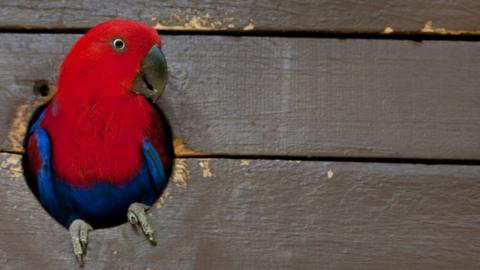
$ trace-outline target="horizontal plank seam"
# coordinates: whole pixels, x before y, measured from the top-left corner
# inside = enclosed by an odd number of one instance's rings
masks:
[[[480,160],[443,159],[423,159],[401,158],[393,158],[351,157],[322,157],[300,156],[261,155],[230,155],[208,154],[203,155],[176,155],[175,158],[190,159],[214,159],[247,160],[271,160],[294,161],[307,161],[328,162],[363,163],[372,163],[395,164],[411,164],[434,165],[450,165],[473,166],[480,166]],[[11,151],[0,151],[1,154],[23,155],[23,152]]]
[[[176,158],[193,158],[230,159],[236,159],[240,160],[245,159],[268,160],[300,161],[338,162],[361,163],[374,163],[397,164],[412,164],[435,165],[459,165],[480,166],[480,160],[445,159],[433,159],[411,158],[402,158],[380,157],[349,157],[315,156],[300,156],[290,155],[286,156],[276,155],[231,155],[209,154],[204,155],[177,155]]]
[[[364,39],[387,40],[404,40],[423,41],[434,40],[457,41],[480,41],[480,35],[475,33],[449,34],[433,33],[411,32],[396,32],[388,34],[377,32],[365,32],[317,31],[287,30],[283,31],[263,30],[258,30],[245,31],[239,30],[164,30],[157,31],[161,34],[170,35],[181,35],[188,36],[193,35],[216,36],[236,36],[271,37],[296,38],[314,38],[337,39]],[[0,34],[10,33],[19,34],[83,34],[87,32],[89,28],[21,28],[23,27],[4,28],[0,27]]]

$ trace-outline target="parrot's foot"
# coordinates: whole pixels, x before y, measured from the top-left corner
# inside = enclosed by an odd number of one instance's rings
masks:
[[[86,253],[88,241],[88,232],[93,229],[89,224],[84,221],[80,219],[76,219],[70,224],[69,231],[71,236],[73,247],[73,251],[76,258],[79,264],[83,266],[83,258]]]
[[[133,203],[129,206],[127,216],[129,222],[133,225],[139,225],[141,228],[144,234],[149,241],[152,245],[156,245],[155,237],[154,236],[154,232],[149,224],[147,220],[146,209],[147,211],[150,207],[146,205],[141,203]]]

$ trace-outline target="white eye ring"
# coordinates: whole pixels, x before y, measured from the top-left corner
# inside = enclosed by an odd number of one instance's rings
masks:
[[[119,51],[123,51],[126,45],[124,40],[120,38],[115,38],[112,42],[112,46],[115,50]]]

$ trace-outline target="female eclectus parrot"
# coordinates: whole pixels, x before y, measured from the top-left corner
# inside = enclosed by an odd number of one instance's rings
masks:
[[[155,102],[163,92],[167,79],[167,67],[165,58],[161,50],[162,44],[159,36],[153,28],[143,23],[124,19],[112,19],[95,26],[78,40],[66,57],[60,69],[56,96],[32,120],[26,141],[26,157],[24,163],[28,184],[43,206],[55,219],[70,231],[75,256],[81,265],[86,250],[89,230],[117,225],[127,220],[134,225],[139,225],[147,238],[154,244],[154,233],[147,221],[146,211],[158,198],[167,185],[172,166],[173,153],[170,134],[164,118],[150,101]]]

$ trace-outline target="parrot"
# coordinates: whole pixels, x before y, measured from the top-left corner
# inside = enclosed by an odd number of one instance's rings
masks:
[[[153,229],[148,221],[146,212],[162,194],[168,183],[174,156],[170,126],[162,112],[155,104],[162,94],[167,84],[168,73],[166,59],[162,51],[162,42],[160,36],[154,28],[145,23],[128,19],[115,18],[103,22],[93,27],[77,40],[60,66],[56,92],[49,102],[37,111],[30,122],[25,140],[24,169],[28,185],[44,209],[59,223],[69,231],[76,260],[83,265],[88,243],[88,235],[91,230],[116,226],[129,221],[134,227],[139,226],[151,245],[156,245]]]

